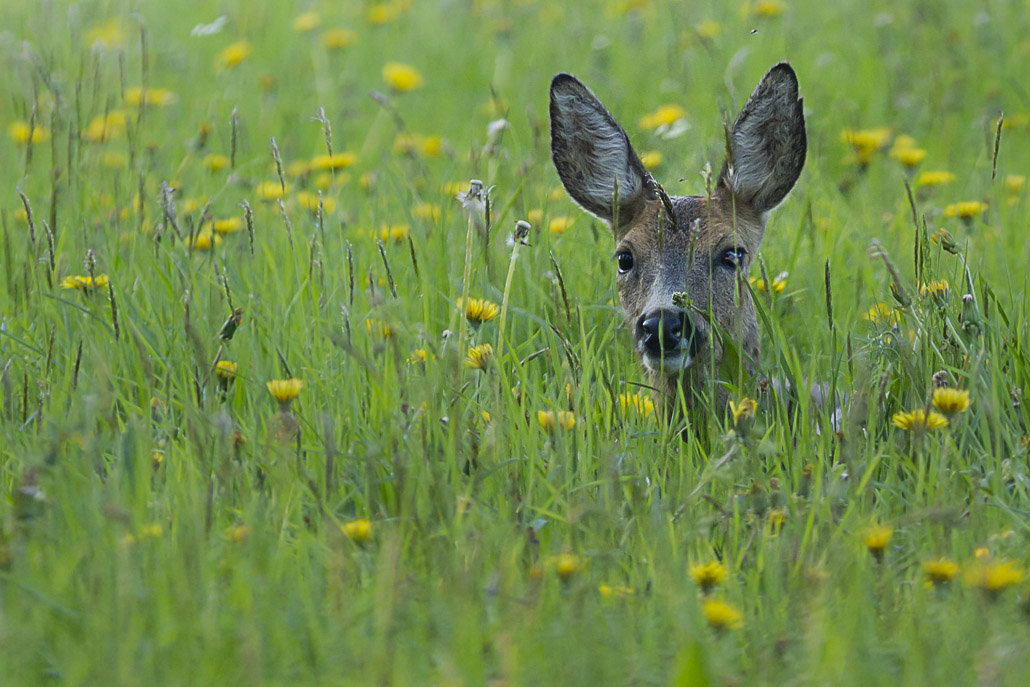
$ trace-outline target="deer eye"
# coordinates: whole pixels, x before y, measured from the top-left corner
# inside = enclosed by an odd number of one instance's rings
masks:
[[[618,263],[618,273],[623,274],[627,273],[633,268],[634,260],[632,253],[625,251],[621,251],[616,254],[616,256]]]
[[[745,249],[741,247],[735,247],[726,250],[723,254],[721,260],[723,266],[732,269],[742,269],[747,253]]]

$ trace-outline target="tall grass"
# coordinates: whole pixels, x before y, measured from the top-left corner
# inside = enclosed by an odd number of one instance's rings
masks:
[[[0,253],[0,664],[5,684],[479,684],[483,684],[1022,684],[1030,667],[1027,430],[1027,243],[1030,103],[1022,82],[1030,17],[1021,3],[814,3],[664,3],[660,2],[214,3],[161,4],[98,0],[0,5]],[[799,186],[771,218],[756,279],[788,273],[778,294],[753,284],[762,335],[761,377],[726,381],[729,399],[758,398],[754,418],[734,417],[713,402],[685,418],[659,420],[620,322],[608,230],[566,200],[548,160],[546,84],[559,69],[578,73],[622,120],[638,150],[662,153],[656,173],[671,194],[704,194],[703,165],[721,165],[723,128],[769,65],[788,57],[800,76],[811,146]],[[896,413],[929,409],[936,382],[970,392],[971,405],[938,431],[906,431],[892,423]],[[718,560],[729,574],[709,595],[741,611],[739,628],[714,629],[689,568]],[[771,379],[830,381],[846,400],[839,424],[830,407],[765,389]],[[685,131],[665,138],[638,121],[664,103],[684,107]],[[468,296],[500,303],[506,324],[462,322],[466,263]],[[469,218],[454,194],[476,178],[489,190],[490,217]],[[389,60],[416,67],[425,85],[402,93],[382,81]],[[305,381],[287,413],[268,393],[266,382],[290,377]],[[927,154],[913,171],[888,154],[904,134]],[[928,583],[923,562],[945,558],[959,566],[951,583]],[[881,147],[864,151],[842,130],[890,129]],[[490,343],[495,353],[479,370],[466,366],[467,347]],[[955,180],[938,188],[918,184],[920,171],[948,170]],[[949,217],[948,204],[986,202],[976,218]],[[326,47],[330,29],[354,32],[346,48]],[[516,220],[533,225],[512,257]],[[319,13],[317,28],[293,28],[305,11]],[[338,168],[302,169],[331,151]],[[870,536],[875,525],[891,534],[882,551]],[[136,102],[126,91],[146,86],[154,102]],[[233,380],[218,376],[219,360],[237,364]],[[239,308],[243,318],[230,336],[225,324]],[[225,25],[190,35],[225,14]]]

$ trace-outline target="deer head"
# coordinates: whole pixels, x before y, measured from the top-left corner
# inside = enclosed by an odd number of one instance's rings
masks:
[[[763,239],[768,213],[783,201],[796,182],[804,164],[807,146],[802,104],[795,73],[787,62],[775,65],[759,83],[728,133],[727,158],[710,196],[668,196],[646,170],[618,122],[587,87],[570,74],[557,74],[550,85],[551,157],[567,193],[581,208],[610,225],[616,242],[614,272],[635,349],[656,386],[672,394],[681,383],[687,392],[697,387],[722,360],[726,337],[730,337],[748,360],[757,361],[759,346],[757,321],[746,278]]]

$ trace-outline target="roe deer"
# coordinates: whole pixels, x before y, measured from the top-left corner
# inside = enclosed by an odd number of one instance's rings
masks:
[[[728,133],[728,156],[710,196],[669,196],[646,170],[618,122],[590,90],[572,75],[561,73],[554,77],[550,89],[551,146],[553,163],[569,196],[583,209],[610,225],[616,242],[617,286],[636,350],[656,387],[672,397],[681,385],[688,404],[712,370],[719,371],[727,336],[732,338],[749,368],[758,359],[759,343],[757,319],[745,278],[761,243],[769,212],[784,200],[801,173],[807,148],[802,102],[795,73],[785,61],[772,67],[759,83]]]

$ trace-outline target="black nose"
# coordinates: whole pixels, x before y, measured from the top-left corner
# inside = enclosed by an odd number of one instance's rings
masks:
[[[682,340],[690,334],[690,327],[685,311],[678,309],[662,309],[645,314],[637,321],[637,337],[648,353],[654,356],[660,356],[665,352],[673,352],[678,348]]]

